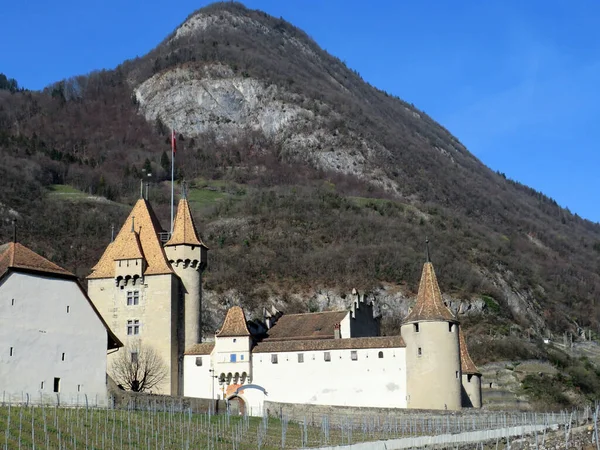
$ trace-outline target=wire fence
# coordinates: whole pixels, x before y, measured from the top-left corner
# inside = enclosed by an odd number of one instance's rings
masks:
[[[131,404],[121,408],[113,407],[109,397],[108,406],[99,408],[91,403],[65,405],[64,401],[49,403],[43,397],[38,404],[32,400],[37,396],[10,396],[5,394],[0,409],[0,448],[9,449],[166,449],[272,449],[326,447],[384,440],[413,439],[406,448],[417,447],[424,443],[443,445],[443,439],[459,442],[459,437],[477,431],[474,438],[482,441],[509,434],[507,430],[517,430],[517,434],[535,432],[542,443],[546,438],[546,430],[553,426],[565,431],[565,443],[569,444],[572,426],[584,423],[594,423],[593,440],[597,435],[598,407],[555,413],[493,413],[441,415],[418,412],[384,417],[364,415],[328,415],[296,417],[292,420],[285,413],[281,417],[234,415],[226,411],[221,414],[195,413],[180,399],[172,398],[136,406]],[[437,441],[430,438],[423,440],[423,436],[437,436]],[[500,430],[493,436],[489,430]]]

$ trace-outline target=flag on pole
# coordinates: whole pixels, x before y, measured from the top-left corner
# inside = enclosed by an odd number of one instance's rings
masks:
[[[176,153],[176,136],[175,131],[173,128],[172,133],[171,139],[172,151],[174,153]]]

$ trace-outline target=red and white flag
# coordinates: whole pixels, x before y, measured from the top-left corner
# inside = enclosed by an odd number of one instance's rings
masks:
[[[172,130],[171,142],[172,148],[172,153],[175,154],[176,152],[176,137],[175,130]]]

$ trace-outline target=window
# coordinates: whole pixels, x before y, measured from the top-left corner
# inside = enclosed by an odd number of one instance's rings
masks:
[[[78,384],[77,387],[77,392],[80,392],[81,390],[81,385]]]
[[[420,347],[418,347],[418,356],[422,356],[422,348]]]
[[[235,364],[236,360],[236,354],[230,354],[230,362],[234,362]]]
[[[60,378],[56,377],[54,379],[53,392],[57,393],[60,392]]]
[[[329,362],[331,361],[331,356],[330,352],[324,352],[324,361]]]
[[[13,347],[10,347],[9,356],[13,356]]]
[[[467,380],[470,384],[473,375],[472,374],[468,374],[470,375],[467,375]]]
[[[453,332],[455,328],[455,325],[451,323],[449,323],[449,332]]]
[[[457,380],[459,377],[459,371],[456,371],[455,373],[456,375]]]
[[[138,335],[140,330],[140,326],[138,318],[134,320],[128,320],[127,323],[127,335]]]
[[[378,356],[378,358],[383,359],[384,356],[383,351],[379,351]]]
[[[233,343],[236,343],[236,338],[233,338]]]
[[[40,387],[41,390],[45,389],[44,388],[44,381],[42,381]]]
[[[358,358],[357,351],[351,351],[351,360],[353,361],[357,361]]]
[[[202,357],[196,357],[196,358],[195,362],[196,366],[202,366]]]
[[[419,325],[420,324],[417,323],[413,324],[414,330],[414,332],[418,333],[419,331]]]
[[[273,364],[277,364],[278,362],[278,355],[276,354],[272,354],[271,357],[271,363]]]
[[[133,364],[137,364],[138,363],[139,357],[138,352],[131,352],[131,361]]]
[[[61,360],[64,361],[65,361],[65,353],[62,353],[62,355]]]
[[[13,298],[11,302],[11,306],[14,306],[15,303],[15,299]]]
[[[244,356],[242,353],[240,356],[240,360],[244,361],[242,360],[244,360]]]
[[[140,291],[137,290],[133,291],[128,291],[127,294],[127,305],[129,306],[138,305],[139,303],[139,292]]]
[[[298,359],[298,363],[303,363],[304,361],[304,354],[302,353],[298,353],[297,355]]]
[[[66,308],[66,312],[69,313],[70,311],[70,306],[67,305]]]

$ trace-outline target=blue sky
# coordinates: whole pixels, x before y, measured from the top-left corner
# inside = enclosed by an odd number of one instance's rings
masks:
[[[415,104],[445,126],[488,166],[545,193],[581,216],[600,223],[600,178],[597,174],[600,163],[599,139],[593,134],[600,117],[600,41],[596,35],[600,22],[600,2],[593,0],[566,1],[562,0],[418,1],[398,0],[248,0],[244,4],[283,18],[302,28],[323,47],[355,69],[370,83]],[[36,89],[63,78],[102,68],[112,68],[124,60],[146,53],[157,44],[192,12],[210,2],[181,0],[175,2],[112,0],[89,2],[70,0],[30,0],[7,2],[0,9],[0,70],[27,88]]]

